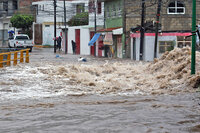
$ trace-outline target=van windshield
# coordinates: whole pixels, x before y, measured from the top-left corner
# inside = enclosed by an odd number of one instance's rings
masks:
[[[26,36],[16,36],[16,39],[19,40],[27,40],[30,39]]]

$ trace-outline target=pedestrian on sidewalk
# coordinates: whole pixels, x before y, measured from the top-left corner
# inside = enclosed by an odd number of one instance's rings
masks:
[[[73,54],[76,54],[76,44],[73,40],[71,41],[72,45]]]

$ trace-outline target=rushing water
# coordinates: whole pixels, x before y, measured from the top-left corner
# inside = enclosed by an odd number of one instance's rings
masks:
[[[200,132],[200,94],[183,82],[186,78],[181,79],[174,76],[172,72],[169,80],[169,74],[162,79],[163,72],[160,77],[156,72],[152,74],[147,68],[156,68],[159,64],[148,65],[149,63],[134,62],[129,60],[109,59],[104,59],[87,57],[88,62],[84,63],[77,61],[78,56],[74,55],[60,55],[57,59],[52,49],[34,49],[31,55],[30,64],[21,64],[15,67],[7,67],[0,70],[0,132],[11,132],[15,133],[28,132],[53,132],[81,133],[96,132],[100,133],[115,132],[133,133],[148,132]],[[168,84],[163,83],[168,80]]]

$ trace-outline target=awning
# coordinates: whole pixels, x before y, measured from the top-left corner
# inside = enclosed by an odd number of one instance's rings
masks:
[[[94,44],[100,36],[100,33],[96,33],[93,37],[88,44],[88,46],[93,46]]]
[[[121,28],[122,27],[116,27],[112,28],[107,28],[96,31],[98,32],[112,32],[113,30]]]
[[[113,30],[113,35],[122,35],[123,31],[123,28],[121,28]]]

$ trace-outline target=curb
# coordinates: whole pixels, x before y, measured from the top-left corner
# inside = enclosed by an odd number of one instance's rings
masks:
[[[49,46],[39,45],[35,45],[32,47],[41,48],[51,48],[53,46]]]

